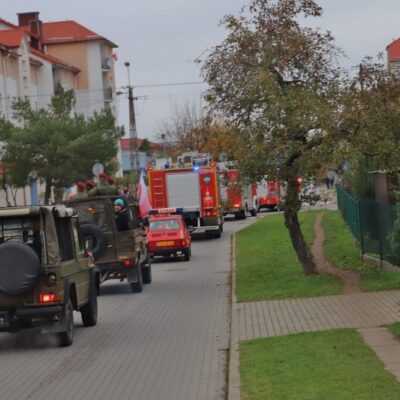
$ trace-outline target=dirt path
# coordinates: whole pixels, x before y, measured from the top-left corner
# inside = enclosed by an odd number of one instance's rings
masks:
[[[312,251],[319,271],[323,271],[337,278],[340,282],[342,286],[342,293],[347,294],[360,292],[359,285],[359,273],[352,271],[343,271],[330,265],[326,260],[324,256],[323,245],[325,238],[325,233],[322,226],[323,213],[317,215],[316,220],[314,226],[316,237],[312,247]]]

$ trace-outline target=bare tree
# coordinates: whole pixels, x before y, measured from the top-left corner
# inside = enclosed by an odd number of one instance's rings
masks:
[[[194,131],[204,127],[206,119],[206,114],[202,108],[194,102],[186,102],[183,104],[174,106],[169,120],[162,123],[159,129],[159,136],[165,135],[166,142],[171,144],[180,151],[191,151],[198,150],[200,146],[199,139],[200,141],[199,135],[195,135]]]

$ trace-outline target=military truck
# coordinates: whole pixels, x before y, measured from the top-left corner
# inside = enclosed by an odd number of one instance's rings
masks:
[[[22,329],[31,328],[39,330],[43,333],[52,333],[56,335],[61,346],[68,346],[72,344],[74,336],[74,310],[80,311],[84,326],[94,326],[97,322],[97,297],[100,278],[99,272],[86,251],[75,210],[64,206],[32,206],[28,207],[20,207],[0,208],[0,332],[16,332]]]
[[[132,196],[97,196],[67,201],[66,204],[76,209],[82,231],[88,247],[91,251],[96,265],[100,271],[100,284],[113,278],[122,281],[127,280],[133,293],[137,293],[143,291],[143,285],[152,282],[151,264],[145,232],[136,201]],[[113,204],[116,199],[123,200],[129,218],[129,222],[126,230],[118,230]]]

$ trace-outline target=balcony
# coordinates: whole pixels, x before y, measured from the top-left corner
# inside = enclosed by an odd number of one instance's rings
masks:
[[[114,60],[111,58],[104,58],[102,61],[102,69],[104,72],[108,72],[109,71],[113,68],[114,64]]]

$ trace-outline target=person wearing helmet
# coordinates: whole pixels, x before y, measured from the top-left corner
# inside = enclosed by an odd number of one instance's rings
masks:
[[[128,211],[125,206],[124,200],[120,198],[119,198],[114,201],[113,206],[114,204],[115,219],[118,231],[130,230]]]

